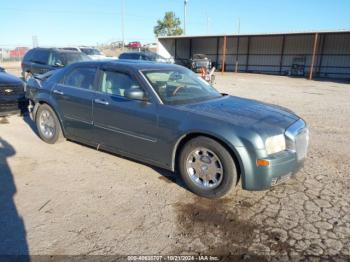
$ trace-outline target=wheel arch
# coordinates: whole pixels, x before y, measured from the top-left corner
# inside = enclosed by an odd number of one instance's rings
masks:
[[[63,122],[60,116],[54,106],[48,101],[44,99],[39,99],[35,104],[33,111],[33,119],[36,123],[36,118],[38,109],[41,105],[45,104],[49,106],[53,111],[56,115],[61,127],[62,133],[63,131],[63,136],[66,137],[65,129],[63,123]]]
[[[244,173],[244,170],[242,161],[238,152],[235,148],[236,147],[231,146],[226,142],[222,139],[214,135],[203,132],[192,132],[181,136],[176,143],[174,149],[173,148],[172,165],[172,169],[174,172],[177,168],[178,161],[181,150],[186,143],[192,139],[202,136],[210,138],[221,144],[229,153],[233,159],[234,160],[237,171],[237,184]]]

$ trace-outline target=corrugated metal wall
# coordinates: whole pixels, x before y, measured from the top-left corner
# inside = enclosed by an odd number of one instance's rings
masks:
[[[264,35],[258,36],[226,36],[225,71],[236,71],[236,65],[239,72],[249,72],[279,74],[287,75],[291,73],[291,69],[296,60],[304,61],[304,75],[307,76],[310,71],[315,34]],[[319,77],[342,78],[350,79],[350,33],[320,33],[318,39],[316,58],[314,68],[314,75]],[[202,37],[198,38],[181,38],[159,39],[162,46],[177,60],[189,59],[194,54],[199,53],[206,54],[219,69],[222,67],[224,37]]]

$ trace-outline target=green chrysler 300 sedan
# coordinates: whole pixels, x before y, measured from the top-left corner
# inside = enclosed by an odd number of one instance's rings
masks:
[[[198,195],[210,198],[222,197],[241,180],[242,188],[249,190],[263,190],[288,179],[297,172],[302,165],[307,153],[309,133],[307,125],[303,120],[288,109],[252,100],[221,94],[191,71],[178,65],[122,60],[116,61],[97,61],[76,63],[48,74],[31,78],[27,84],[27,96],[32,106],[31,110],[40,136],[46,143],[54,143],[63,137],[132,158],[179,173],[189,189]]]

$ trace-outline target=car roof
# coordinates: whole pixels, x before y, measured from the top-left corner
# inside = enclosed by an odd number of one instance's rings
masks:
[[[47,50],[54,51],[62,53],[79,53],[76,51],[72,50],[68,50],[61,48],[54,48],[56,47],[51,48],[37,47],[30,50]],[[65,47],[68,48],[70,47]]]
[[[136,60],[120,59],[118,60],[108,60],[90,61],[86,61],[74,63],[74,65],[89,65],[104,66],[109,67],[118,66],[122,66],[126,68],[126,69],[137,70],[166,70],[183,69],[184,67],[174,64],[159,63],[150,61]]]
[[[157,55],[157,53],[149,51],[132,51],[128,52],[125,52],[120,54],[120,56],[126,54],[136,54],[151,55]]]

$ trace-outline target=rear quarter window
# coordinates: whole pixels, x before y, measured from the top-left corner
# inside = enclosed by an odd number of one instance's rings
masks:
[[[77,67],[79,68],[75,68],[68,72],[64,78],[63,83],[65,85],[80,88],[92,90],[93,89],[95,77],[97,69],[93,67]]]
[[[47,64],[48,62],[50,52],[47,50],[36,50],[31,60],[34,62],[36,62],[42,64]]]
[[[33,55],[35,51],[35,50],[32,49],[32,50],[27,51],[24,57],[23,56],[23,61],[28,61],[32,60]]]

